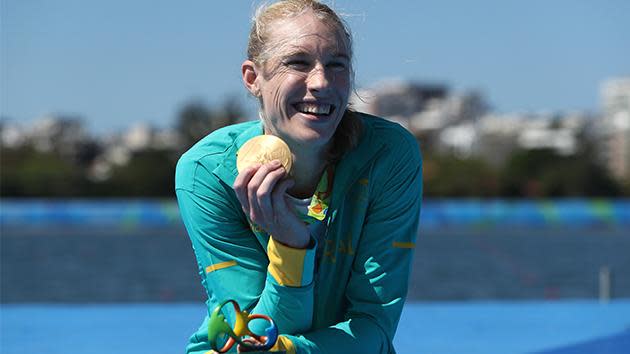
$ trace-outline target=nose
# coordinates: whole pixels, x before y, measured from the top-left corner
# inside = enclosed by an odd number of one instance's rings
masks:
[[[330,79],[327,72],[325,66],[319,65],[314,66],[308,76],[307,81],[307,86],[309,90],[315,92],[319,92],[326,91],[330,86]]]

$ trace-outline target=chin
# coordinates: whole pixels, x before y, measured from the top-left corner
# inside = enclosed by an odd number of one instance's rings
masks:
[[[313,142],[313,143],[320,142],[322,146],[329,142],[332,138],[339,124],[333,124],[327,123],[329,124],[312,125],[308,124],[302,127],[298,130],[303,140]]]
[[[314,147],[327,145],[331,140],[333,134],[328,133],[322,134],[316,131],[311,131],[309,132],[305,132],[294,137],[296,141]]]

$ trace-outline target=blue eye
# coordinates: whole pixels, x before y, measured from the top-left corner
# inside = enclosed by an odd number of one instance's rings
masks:
[[[336,71],[341,71],[346,69],[347,68],[347,64],[344,62],[332,62],[328,64],[328,67]]]
[[[309,64],[307,61],[298,59],[293,59],[285,61],[285,65],[290,68],[298,70],[302,70],[308,68]]]

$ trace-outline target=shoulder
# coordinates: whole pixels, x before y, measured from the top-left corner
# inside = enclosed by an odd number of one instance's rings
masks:
[[[388,153],[386,155],[391,158],[403,158],[421,161],[420,150],[417,139],[405,128],[399,124],[379,117],[363,113],[359,113],[365,129],[364,138],[368,140],[364,142],[373,145],[382,145]]]
[[[407,203],[422,195],[422,157],[418,141],[408,130],[399,124],[382,118],[362,114],[366,129],[364,135],[366,144],[380,146],[372,165],[369,177],[371,188],[374,198],[385,203],[380,205],[393,205],[397,203]]]
[[[228,152],[233,146],[238,138],[241,134],[259,123],[258,121],[250,121],[242,123],[236,124],[221,128],[212,132],[203,138],[182,155],[178,161],[176,169],[175,188],[192,189],[195,179],[200,172],[204,172],[208,174],[223,160]]]
[[[185,162],[192,161],[197,162],[209,156],[220,155],[224,153],[233,145],[240,134],[259,123],[256,121],[250,121],[242,123],[236,124],[224,127],[214,131],[203,138],[199,141],[181,156],[180,162]]]

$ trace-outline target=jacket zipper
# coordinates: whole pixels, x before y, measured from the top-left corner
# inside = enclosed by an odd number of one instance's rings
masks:
[[[350,187],[358,181],[360,176],[371,166],[372,162],[378,158],[382,154],[384,146],[375,153],[354,176],[358,176],[344,186],[343,193],[342,195],[344,195]],[[333,198],[331,198],[331,202],[326,219],[323,241],[324,243],[328,238],[329,230],[332,222],[333,216],[332,214],[335,213],[332,202]],[[322,264],[322,260],[318,260],[318,267],[314,278],[313,301],[314,306],[317,306],[317,287],[316,287],[319,282],[320,275],[321,273],[319,268],[320,268]],[[313,315],[313,324],[318,320],[317,315],[317,311],[315,311]],[[324,249],[321,256],[323,259],[325,252],[325,244],[323,245]],[[335,194],[335,190],[333,189],[332,193]]]

